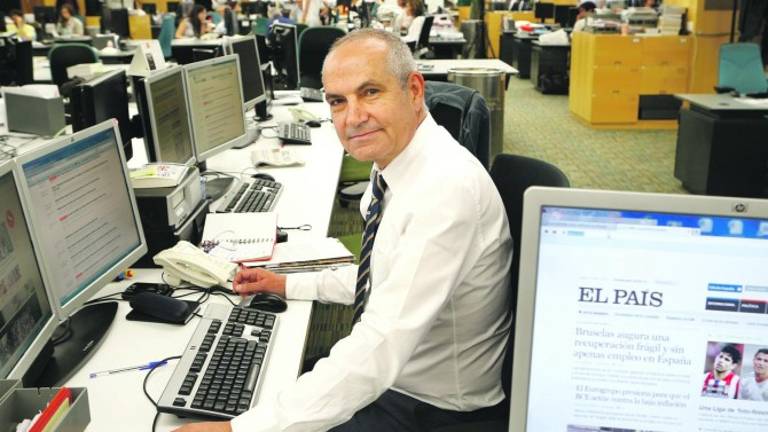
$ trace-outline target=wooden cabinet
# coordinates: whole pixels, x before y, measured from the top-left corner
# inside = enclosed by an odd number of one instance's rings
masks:
[[[503,17],[507,16],[510,17],[516,21],[535,21],[533,11],[518,11],[514,12],[508,11],[493,11],[491,12],[486,12],[484,21],[490,43],[487,49],[487,58],[498,58],[500,51],[500,38],[502,31]]]
[[[668,128],[676,126],[674,121],[639,120],[640,96],[668,95],[687,92],[689,87],[690,59],[690,38],[677,36],[637,36],[603,35],[582,32],[573,34],[571,57],[571,70],[569,96],[569,107],[571,112],[583,121],[594,127],[617,128]]]

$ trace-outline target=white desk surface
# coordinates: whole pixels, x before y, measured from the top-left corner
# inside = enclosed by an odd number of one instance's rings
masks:
[[[508,75],[515,75],[519,72],[513,67],[499,59],[439,59],[435,60],[416,60],[417,66],[426,65],[432,65],[433,69],[429,70],[419,70],[427,78],[431,75],[446,75],[450,69],[471,67],[478,68],[491,68],[501,70]]]
[[[698,105],[710,111],[768,111],[768,99],[760,99],[740,98],[734,97],[728,94],[675,94],[676,98],[686,101],[692,104]]]
[[[142,383],[146,372],[130,372],[89,379],[88,373],[141,364],[182,353],[199,320],[195,318],[184,326],[125,321],[124,317],[130,310],[128,303],[120,302],[117,315],[102,343],[93,356],[65,385],[88,388],[91,422],[86,430],[90,432],[150,430],[156,410],[142,393]],[[289,241],[326,236],[341,167],[343,149],[330,123],[325,121],[321,128],[312,129],[313,145],[290,147],[306,161],[303,167],[259,169],[272,175],[285,186],[276,208],[280,226],[294,226],[307,223],[313,225],[310,231],[289,231]],[[259,399],[273,397],[285,386],[295,381],[300,371],[312,305],[310,301],[289,301],[288,310],[279,315],[279,326],[272,340],[274,344],[259,393]],[[254,146],[278,146],[278,139],[263,137],[249,148],[238,150],[228,150],[208,160],[208,169],[248,175],[255,172],[250,161],[250,153]],[[148,383],[148,392],[155,400],[159,398],[176,365],[175,361],[154,371]],[[160,414],[157,431],[169,431],[185,423],[199,420],[179,418],[169,414]],[[133,139],[134,156],[128,166],[139,166],[147,159],[142,139]],[[139,269],[132,281],[160,282],[161,271],[153,269]],[[325,103],[303,104],[303,108],[323,118],[329,118],[329,108]],[[272,124],[277,120],[290,120],[289,107],[273,107],[272,111],[275,118],[264,125]],[[130,284],[129,280],[106,286],[97,296],[120,292]],[[227,303],[221,296],[212,296],[210,302]],[[136,112],[132,103],[131,112]]]
[[[33,57],[33,81],[37,83],[50,83],[52,79],[50,63],[47,57],[36,56],[38,57]],[[118,70],[128,70],[130,64],[105,64],[103,68],[107,71]]]

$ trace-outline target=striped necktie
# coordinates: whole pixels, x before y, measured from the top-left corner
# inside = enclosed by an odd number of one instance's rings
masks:
[[[361,259],[359,264],[355,295],[353,324],[359,320],[365,307],[369,293],[371,254],[377,230],[381,219],[383,198],[387,185],[377,170],[374,174],[372,184],[372,197],[367,211],[365,229],[362,242],[361,255]]]

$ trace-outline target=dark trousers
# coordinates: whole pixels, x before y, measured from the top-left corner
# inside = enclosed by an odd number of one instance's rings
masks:
[[[506,400],[496,406],[469,412],[461,412],[442,409],[389,389],[375,401],[359,411],[348,421],[330,430],[332,432],[387,432],[391,431],[414,432],[421,432],[444,426],[483,421],[504,417],[505,413]]]

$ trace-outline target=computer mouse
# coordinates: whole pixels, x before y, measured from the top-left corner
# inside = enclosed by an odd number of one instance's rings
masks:
[[[321,124],[319,121],[313,120],[309,120],[304,123],[304,124],[309,127],[312,128],[317,128],[321,126]]]
[[[251,176],[252,178],[266,180],[274,182],[275,178],[269,174],[265,173],[256,173]]]
[[[283,298],[275,294],[263,292],[259,292],[253,296],[247,307],[264,311],[278,313],[285,311],[287,308],[287,303]]]

